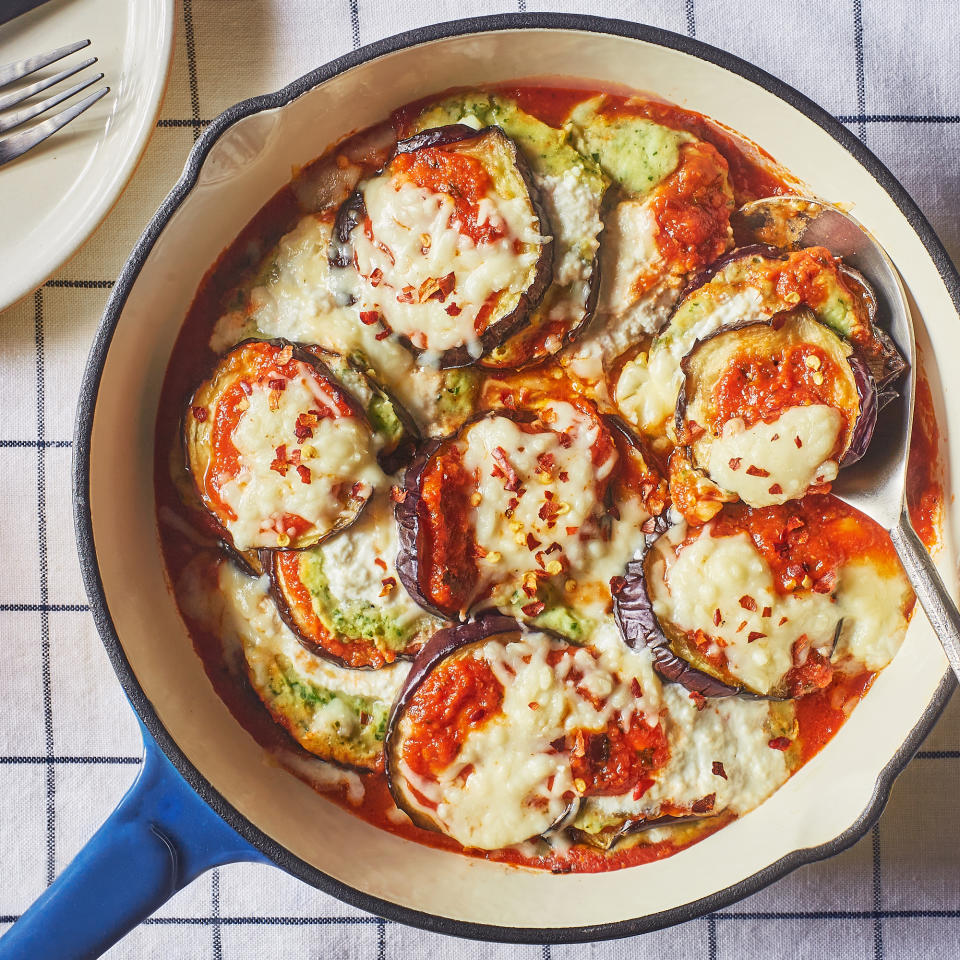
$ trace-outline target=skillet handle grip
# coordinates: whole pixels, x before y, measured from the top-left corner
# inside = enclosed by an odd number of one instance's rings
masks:
[[[923,543],[913,528],[906,509],[904,509],[898,526],[891,531],[891,539],[922,607],[944,650],[954,674],[960,679],[960,614]]]
[[[220,864],[242,861],[270,862],[231,828],[190,787],[144,729],[144,763],[138,777],[110,816],[62,873],[0,940],[0,960],[34,960],[41,957],[56,957],[60,960],[85,960],[99,956],[198,875]]]

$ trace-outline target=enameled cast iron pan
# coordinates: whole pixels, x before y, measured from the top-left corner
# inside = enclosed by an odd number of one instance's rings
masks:
[[[897,263],[912,301],[918,344],[937,405],[948,475],[959,467],[945,437],[960,433],[960,396],[941,380],[939,359],[960,354],[960,278],[926,219],[884,166],[838,122],[793,89],[747,63],[697,41],[649,27],[585,16],[519,14],[462,21],[413,31],[350,53],[275,93],[240,103],[217,118],[197,141],[180,180],[145,230],[113,290],[89,358],[79,403],[74,462],[75,513],[86,589],[112,663],[144,727],[146,762],[132,790],[75,862],[0,943],[0,958],[95,956],[197,874],[217,864],[244,859],[267,861],[360,908],[430,930],[477,938],[522,942],[571,942],[630,935],[673,924],[728,905],[805,863],[835,854],[857,840],[879,816],[893,780],[918,747],[954,689],[943,653],[922,615],[916,615],[902,649],[831,744],[759,808],[690,849],[664,861],[610,873],[559,876],[477,860],[415,844],[370,826],[327,801],[265,756],[212,690],[167,588],[155,525],[152,477],[154,424],[160,387],[175,337],[203,273],[264,202],[289,179],[292,166],[306,164],[340,135],[380,119],[402,103],[445,88],[535,77],[571,76],[648,91],[712,116],[761,144],[822,197],[848,202]],[[939,561],[950,572],[955,518],[951,510]]]

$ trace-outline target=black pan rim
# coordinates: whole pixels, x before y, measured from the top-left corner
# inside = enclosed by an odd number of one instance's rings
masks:
[[[196,183],[205,157],[224,131],[242,118],[261,111],[283,107],[312,88],[356,66],[408,47],[463,35],[530,29],[606,34],[651,43],[708,61],[757,85],[806,115],[850,153],[896,204],[930,255],[957,309],[960,313],[960,275],[928,220],[886,166],[834,117],[791,86],[736,56],[692,38],[647,25],[589,15],[516,13],[470,18],[422,27],[358,48],[310,72],[279,91],[239,102],[212,121],[194,145],[181,176],[144,230],[115,283],[94,338],[81,383],[75,428],[72,470],[74,517],[82,576],[96,626],[126,695],[153,738],[196,793],[246,840],[289,873],[351,905],[383,917],[432,932],[478,940],[530,944],[563,944],[615,939],[657,930],[719,910],[760,890],[799,867],[838,854],[862,838],[881,815],[893,783],[916,752],[951,697],[957,682],[948,669],[919,721],[878,776],[871,799],[856,821],[838,836],[820,846],[796,850],[749,877],[701,899],[660,912],[623,921],[566,927],[509,927],[466,922],[413,909],[361,892],[318,870],[269,837],[229,803],[187,758],[163,725],[129,664],[110,614],[97,561],[89,494],[92,429],[100,382],[115,329],[128,296],[159,235]]]

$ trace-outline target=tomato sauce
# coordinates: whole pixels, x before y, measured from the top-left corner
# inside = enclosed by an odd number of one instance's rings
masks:
[[[741,532],[747,533],[773,573],[774,586],[778,593],[786,594],[798,589],[809,589],[828,594],[835,588],[839,568],[857,558],[869,557],[877,567],[888,566],[892,571],[898,562],[894,549],[885,530],[860,512],[833,496],[822,494],[808,494],[803,500],[759,508],[751,508],[741,503],[729,504],[716,519],[712,528],[714,536],[729,536]]]
[[[317,212],[299,199],[295,183],[280,190],[249,223],[205,275],[175,343],[162,388],[156,430],[154,477],[161,543],[171,585],[186,577],[216,591],[217,533],[187,484],[180,438],[182,413],[194,386],[208,376],[217,358],[207,344],[216,319],[228,309],[247,309],[233,291],[256,269],[262,256],[307,213]],[[567,851],[554,850],[534,855],[514,849],[487,852],[465,851],[451,838],[421,829],[399,818],[382,773],[363,773],[365,799],[358,809],[347,800],[345,791],[328,793],[328,798],[377,827],[429,846],[515,865],[547,869],[559,873],[604,871],[661,860],[712,834],[735,818],[725,813],[680,829],[671,840],[618,846],[610,852],[580,844]],[[650,97],[629,96],[608,91],[605,110],[639,116],[693,133],[715,147],[727,162],[736,205],[759,197],[795,192],[795,182],[762,149],[705,116]],[[236,718],[269,753],[310,756],[274,720],[246,681],[238,652],[225,649],[221,639],[182,610],[198,654],[214,688]],[[776,580],[782,589],[792,577],[786,566],[797,563],[821,584],[840,558],[861,549],[892,557],[892,548],[883,531],[857,514],[847,518],[829,508],[829,498],[818,498],[819,509],[802,517],[816,532],[813,545],[796,536],[790,543]],[[917,392],[917,413],[908,478],[908,500],[913,521],[927,546],[936,545],[944,506],[939,467],[939,437],[929,386],[921,378]],[[857,677],[834,676],[827,688],[797,700],[799,760],[803,763],[821,749],[836,732],[852,705],[868,690],[874,674],[864,673]],[[598,92],[574,87],[510,87],[521,107],[554,127],[561,126],[573,108]],[[727,522],[749,531],[762,552],[772,558],[779,544],[774,517],[733,510]],[[393,127],[402,136],[418,112],[436,96],[395,112]],[[709,240],[710,218],[703,225],[676,223],[676,243],[682,243],[686,232]],[[600,764],[592,773],[594,789],[622,774],[619,762],[607,773]],[[465,718],[479,705],[466,697],[461,705]],[[374,170],[363,157],[349,157],[369,174]],[[437,740],[441,754],[448,755],[456,746]],[[653,765],[658,762],[659,743],[650,743]],[[584,742],[583,758],[591,757],[596,748]],[[344,152],[353,138],[346,138],[332,153]],[[479,709],[494,709],[495,696]],[[463,219],[468,223],[471,209],[464,206]],[[816,297],[816,290],[805,290],[803,296]],[[489,698],[493,685],[482,683]],[[447,493],[443,510],[451,510]],[[442,710],[442,694],[434,706]],[[421,752],[424,766],[432,761]],[[465,516],[467,499],[459,506]],[[617,744],[607,756],[618,755]]]
[[[505,235],[505,226],[486,219],[481,222],[479,218],[479,203],[491,191],[491,179],[483,165],[477,158],[439,147],[433,147],[397,155],[391,163],[392,169],[415,184],[437,193],[445,194],[454,201],[455,212],[452,218],[460,232],[468,236],[478,245],[492,242]]]
[[[842,373],[825,350],[811,343],[791,344],[783,349],[744,356],[738,355],[734,364],[719,377],[713,389],[710,427],[720,426],[739,417],[748,428],[758,422],[772,423],[789,407],[823,404],[835,406],[835,384]],[[848,419],[845,411],[839,410],[844,420]]]
[[[486,660],[467,656],[445,662],[430,673],[420,686],[410,702],[406,715],[412,727],[404,741],[402,755],[409,768],[422,777],[436,778],[453,763],[470,732],[481,727],[502,712],[504,690]]]

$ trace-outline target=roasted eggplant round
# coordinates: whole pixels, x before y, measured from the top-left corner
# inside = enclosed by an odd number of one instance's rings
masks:
[[[810,494],[805,500],[754,510],[739,504],[726,508],[711,524],[692,528],[681,522],[659,537],[640,559],[632,561],[614,592],[614,616],[628,645],[650,647],[658,672],[701,696],[720,697],[741,694],[771,698],[797,697],[829,685],[837,663],[854,673],[865,669],[863,637],[879,635],[904,622],[914,601],[902,571],[881,528],[834,497]]]
[[[379,175],[363,183],[339,211],[335,232],[337,248],[331,261],[339,268],[354,267],[356,286],[352,294],[358,303],[361,322],[378,326],[384,337],[395,334],[405,346],[443,368],[473,364],[522,327],[541,300],[551,278],[553,255],[551,230],[525,160],[515,144],[497,126],[476,130],[461,123],[423,131],[398,143],[395,154]]]
[[[306,649],[335,663],[354,668],[381,668],[399,659],[411,659],[441,623],[422,610],[400,585],[394,564],[397,548],[397,534],[390,503],[385,494],[377,496],[356,524],[325,543],[302,551],[261,551],[271,582],[271,592],[280,615]]]
[[[617,404],[626,418],[649,436],[669,435],[683,378],[681,363],[696,343],[727,327],[748,325],[805,305],[818,321],[848,342],[882,387],[888,388],[905,367],[890,339],[874,325],[875,303],[866,281],[823,248],[808,248],[788,253],[763,245],[751,245],[721,257],[687,287],[670,320],[653,341],[649,350],[623,365],[615,390]]]
[[[833,482],[840,467],[858,460],[867,450],[877,418],[876,390],[867,366],[854,354],[851,345],[815,319],[811,311],[800,308],[764,321],[724,328],[696,343],[680,364],[683,378],[676,411],[676,433],[694,470],[702,472],[723,491],[757,508],[801,497],[810,489]]]
[[[399,575],[407,589],[426,609],[448,618],[464,618],[479,605],[510,606],[517,598],[523,616],[535,618],[545,611],[544,591],[586,569],[591,562],[591,543],[605,539],[610,518],[608,493],[618,461],[618,451],[609,427],[590,402],[576,399],[568,401],[548,401],[536,409],[497,409],[478,415],[453,436],[428,443],[408,469],[396,509],[400,535]]]
[[[280,341],[245,341],[220,359],[210,378],[196,389],[184,414],[184,439],[187,464],[205,506],[220,524],[233,548],[240,552],[256,548],[301,549],[312,546],[354,522],[384,478],[376,460],[376,445],[369,423],[358,405],[319,359],[294,345]]]
[[[574,815],[581,797],[615,795],[647,789],[670,753],[658,712],[645,713],[643,693],[635,678],[625,679],[613,672],[596,651],[568,643],[547,632],[525,630],[509,618],[494,616],[440,630],[420,653],[391,710],[385,748],[388,783],[396,803],[419,826],[445,833],[469,848],[496,849],[563,828]]]

